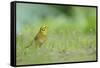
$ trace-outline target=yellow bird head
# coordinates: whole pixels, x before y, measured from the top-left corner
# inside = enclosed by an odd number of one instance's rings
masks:
[[[48,27],[46,26],[48,25],[44,25],[40,28],[40,32],[45,35],[47,34]]]

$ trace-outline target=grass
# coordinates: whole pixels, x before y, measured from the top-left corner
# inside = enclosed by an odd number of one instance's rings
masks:
[[[74,24],[71,24],[68,23],[64,24],[60,25],[62,24],[59,25],[61,26],[55,25],[46,24],[49,26],[48,34],[48,38],[46,42],[39,48],[36,48],[34,42],[34,40],[32,45],[29,44],[32,42],[32,40],[38,31],[38,30],[40,26],[40,24],[38,24],[35,26],[31,25],[31,26],[28,25],[24,27],[23,28],[21,32],[22,33],[17,34],[17,43],[16,47],[17,53],[16,52],[17,56],[16,58],[17,64],[18,65],[22,65],[33,64],[37,64],[54,63],[69,62],[86,61],[92,61],[96,60],[96,34],[90,31],[89,33],[86,33],[84,29]],[[29,48],[25,48],[26,46],[30,46],[29,45],[31,46]]]

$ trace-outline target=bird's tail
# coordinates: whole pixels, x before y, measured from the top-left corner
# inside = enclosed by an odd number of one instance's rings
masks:
[[[28,48],[33,45],[33,40],[32,40],[29,45],[24,48]]]

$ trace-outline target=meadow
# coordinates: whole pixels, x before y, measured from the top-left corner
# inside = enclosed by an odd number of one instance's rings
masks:
[[[73,15],[67,16],[63,14],[67,14],[67,12],[65,13],[62,12],[60,15],[54,15],[56,16],[50,15],[46,15],[46,17],[41,19],[42,18],[37,19],[40,20],[35,22],[37,23],[33,23],[33,19],[32,21],[23,21],[25,22],[23,26],[17,34],[16,39],[17,44],[16,45],[16,61],[17,65],[21,65],[36,64],[41,64],[54,63],[71,62],[89,61],[95,61],[96,59],[96,19],[95,8],[85,9],[81,8],[77,8],[73,10],[77,11],[77,13],[74,13],[75,17]],[[47,40],[43,44],[42,46],[37,48],[35,44],[34,45],[35,41],[32,41],[36,35],[42,25],[46,24],[48,27]],[[25,47],[30,46],[27,48]],[[73,12],[74,11],[70,12],[73,13]],[[78,13],[79,10],[80,13]],[[92,11],[94,12],[89,12]],[[84,10],[81,10],[82,9]],[[18,25],[17,26],[18,28]],[[31,44],[32,43],[34,44]]]

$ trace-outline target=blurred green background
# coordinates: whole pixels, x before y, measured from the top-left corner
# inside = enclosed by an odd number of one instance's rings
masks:
[[[17,30],[16,37],[16,41],[17,43],[16,48],[17,52],[16,55],[16,59],[17,65],[38,64],[53,63],[70,62],[89,61],[95,61],[96,59],[96,7],[90,7],[74,6],[70,6],[52,5],[34,4],[17,3],[16,8],[16,32]],[[48,38],[44,44],[39,48],[38,49],[32,46],[28,48],[24,48],[29,45],[34,38],[37,33],[42,25],[44,25],[45,23],[48,27],[48,31],[47,36]]]

